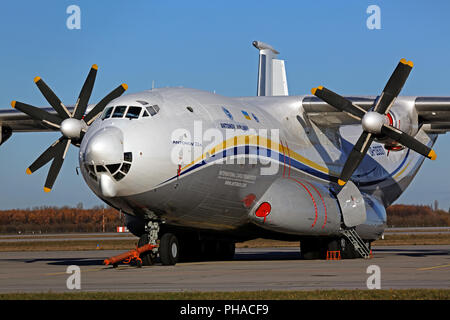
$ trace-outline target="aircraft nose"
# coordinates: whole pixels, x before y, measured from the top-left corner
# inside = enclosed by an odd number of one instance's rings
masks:
[[[105,165],[122,162],[123,158],[123,135],[120,129],[114,128],[105,128],[89,138],[88,143],[86,147],[85,154],[85,161],[90,164],[101,165]]]

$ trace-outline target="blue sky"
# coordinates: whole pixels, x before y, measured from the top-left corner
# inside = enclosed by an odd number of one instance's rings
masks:
[[[357,94],[373,95],[380,93],[399,59],[404,57],[416,64],[401,94],[450,96],[450,24],[448,17],[450,2],[444,1],[388,1],[165,1],[18,1],[2,3],[0,14],[0,108],[10,108],[10,100],[18,100],[39,106],[48,105],[32,81],[38,74],[50,85],[65,104],[74,104],[91,64],[99,64],[99,71],[91,102],[97,101],[123,81],[129,85],[129,93],[151,88],[153,79],[158,87],[177,86],[197,88],[231,96],[252,96],[256,93],[257,51],[250,44],[255,39],[272,44],[285,60],[290,94],[309,94],[311,88],[323,84],[344,95]],[[45,205],[75,205],[82,201],[86,207],[101,204],[76,173],[78,148],[71,147],[59,177],[51,193],[44,193],[43,188],[48,166],[29,176],[24,171],[59,135],[51,133],[16,134],[0,148],[0,209],[29,207]],[[431,204],[436,198],[444,209],[450,208],[450,172],[448,163],[450,158],[450,136],[439,137],[436,148],[438,159],[433,162],[427,160],[413,183],[397,203]],[[81,30],[68,30],[66,8],[73,3],[81,8]],[[368,30],[366,8],[373,3],[381,8],[381,30]]]

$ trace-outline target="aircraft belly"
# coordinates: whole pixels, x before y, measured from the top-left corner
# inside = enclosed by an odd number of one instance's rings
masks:
[[[246,225],[249,223],[248,213],[256,201],[272,183],[276,176],[265,176],[259,174],[260,166],[247,164],[212,164],[172,182],[142,194],[126,197],[127,204],[132,204],[134,214],[143,217],[149,210],[160,216],[168,224],[178,226],[201,229],[223,231],[231,231]]]

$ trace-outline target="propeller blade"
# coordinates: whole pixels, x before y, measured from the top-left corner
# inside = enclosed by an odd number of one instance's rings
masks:
[[[399,94],[405,83],[412,69],[413,65],[413,61],[406,61],[406,59],[401,59],[396,68],[389,79],[381,95],[375,105],[374,110],[375,111],[381,114],[387,114],[394,101]]]
[[[363,132],[355,145],[347,159],[342,171],[339,179],[338,184],[342,186],[345,185],[361,162],[366,154],[370,146],[374,139],[374,135],[368,132],[364,131]]]
[[[391,126],[385,125],[381,128],[381,133],[398,142],[404,146],[409,148],[426,157],[432,160],[435,160],[437,156],[435,152],[430,148],[419,141],[413,137]]]
[[[358,118],[360,121],[366,112],[363,108],[353,104],[352,102],[345,98],[326,88],[322,86],[317,87],[311,90],[312,94],[316,96],[330,105],[340,110],[350,114],[357,118]]]
[[[31,174],[39,169],[46,164],[55,157],[57,147],[64,138],[65,137],[62,137],[56,141],[39,156],[29,167],[26,171],[27,174]]]
[[[93,89],[98,68],[98,67],[95,63],[91,68],[83,86],[80,92],[79,97],[76,104],[75,109],[73,113],[73,118],[74,118],[80,121],[86,110],[88,103],[90,97]]]
[[[71,142],[71,139],[64,138],[60,143],[56,145],[54,159],[49,170],[45,184],[44,189],[45,192],[50,192],[59,173],[63,163],[69,146]]]
[[[120,85],[101,100],[84,118],[85,123],[88,125],[92,124],[91,123],[99,113],[101,113],[107,104],[114,99],[122,95],[128,88],[128,87],[125,83]]]
[[[27,104],[16,101],[12,101],[11,104],[12,107],[28,115],[33,119],[42,121],[54,127],[59,128],[61,124],[62,120],[57,116],[49,113],[44,110]]]
[[[63,120],[71,117],[71,115],[67,109],[62,103],[61,101],[55,94],[46,84],[40,77],[35,77],[34,81],[41,92],[49,103]]]

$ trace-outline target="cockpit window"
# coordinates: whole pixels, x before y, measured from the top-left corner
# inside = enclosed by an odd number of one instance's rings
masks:
[[[139,118],[140,113],[142,108],[141,107],[131,106],[128,109],[126,116],[126,118],[132,119],[136,119]]]
[[[110,117],[111,113],[112,113],[113,107],[109,107],[107,108],[106,108],[102,117],[102,121],[103,120]]]
[[[154,105],[152,106],[146,107],[146,108],[151,115],[152,116],[156,115],[159,111],[160,109],[158,105]]]
[[[142,116],[143,117],[149,117],[149,115],[147,111],[145,109]]]
[[[124,116],[125,112],[125,110],[128,108],[125,106],[116,106],[113,113],[112,118],[122,118]]]

